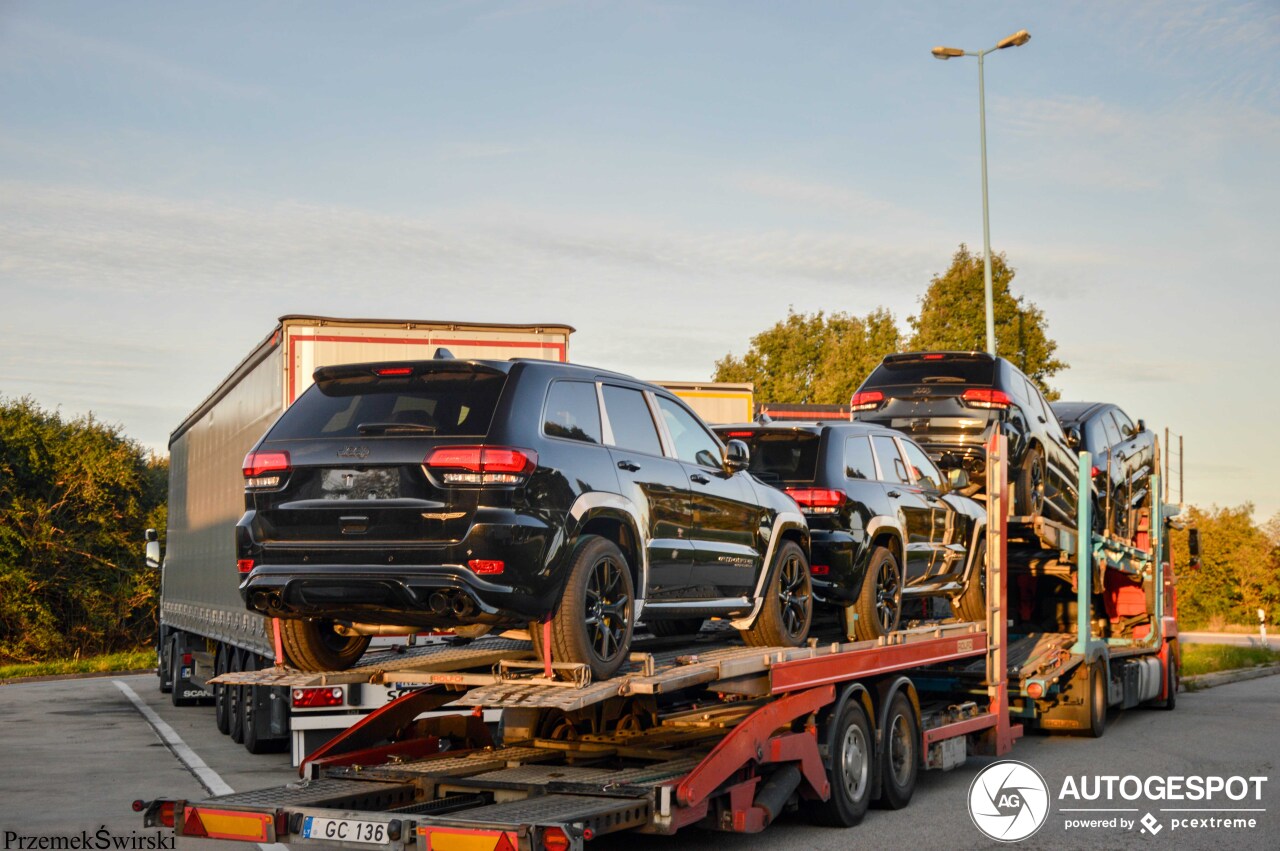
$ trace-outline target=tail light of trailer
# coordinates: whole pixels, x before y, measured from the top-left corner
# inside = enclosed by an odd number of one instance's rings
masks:
[[[786,493],[793,498],[805,513],[816,514],[835,514],[847,499],[846,495],[842,490],[817,488],[787,488]]]
[[[965,390],[961,397],[964,403],[971,407],[990,409],[1007,409],[1011,403],[1011,397],[1002,391],[989,388],[970,388]]]
[[[345,697],[344,689],[339,687],[306,687],[292,689],[292,707],[297,708],[327,708],[343,706]]]
[[[537,453],[532,450],[501,446],[477,445],[436,447],[424,460],[424,468],[430,473],[436,473],[445,485],[522,485],[537,466]]]
[[[850,409],[853,411],[865,411],[874,410],[880,407],[884,400],[884,394],[880,391],[863,391],[854,393],[850,401]]]
[[[246,455],[242,467],[246,488],[255,489],[266,489],[279,487],[284,475],[291,470],[291,461],[288,451],[254,451]]]
[[[185,667],[189,667],[193,664],[194,658],[192,653],[184,653],[181,658],[181,664]]]
[[[559,827],[552,826],[543,829],[541,833],[541,847],[546,851],[567,851],[571,846],[570,839],[563,829]]]

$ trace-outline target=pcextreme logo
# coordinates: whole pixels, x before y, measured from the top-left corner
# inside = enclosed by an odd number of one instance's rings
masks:
[[[1050,808],[1050,797],[1046,781],[1034,768],[1022,762],[1006,760],[991,764],[978,773],[971,784],[968,799],[969,812],[976,827],[989,838],[1003,842],[1017,842],[1035,834],[1047,820]]]

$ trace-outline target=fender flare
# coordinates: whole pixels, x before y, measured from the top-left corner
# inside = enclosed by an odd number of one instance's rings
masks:
[[[866,525],[866,534],[869,545],[882,530],[888,530],[897,540],[903,554],[903,561],[906,553],[905,544],[906,536],[903,528],[896,517],[885,515],[877,515]]]
[[[800,532],[803,541],[801,545],[807,561],[810,555],[809,544],[809,530],[807,522],[801,513],[788,511],[779,511],[774,517],[773,524],[768,530],[768,545],[764,558],[761,571],[753,595],[754,600],[751,611],[747,616],[730,621],[731,626],[739,630],[751,629],[759,614],[764,600],[764,587],[771,572],[773,559],[778,547],[786,532],[793,530]]]
[[[633,618],[639,620],[645,603],[649,577],[648,550],[648,536],[642,531],[648,528],[638,507],[630,500],[620,495],[596,491],[580,494],[567,512],[574,525],[572,540],[576,540],[580,535],[580,530],[592,520],[601,517],[619,521],[629,527],[637,543],[639,563],[636,567],[639,580],[635,592]],[[572,541],[565,541],[564,546],[569,546]]]

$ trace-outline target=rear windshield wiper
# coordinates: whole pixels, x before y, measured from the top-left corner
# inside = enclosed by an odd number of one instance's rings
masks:
[[[929,376],[921,379],[922,383],[965,383],[966,379],[955,376]]]
[[[386,422],[384,423],[363,423],[358,426],[357,430],[360,435],[377,434],[403,433],[412,434],[435,434],[438,429],[434,426],[411,423],[398,423]]]

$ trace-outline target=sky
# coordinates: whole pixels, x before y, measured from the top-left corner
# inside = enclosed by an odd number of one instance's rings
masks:
[[[1023,28],[1031,42],[986,57],[991,244],[1018,271],[1012,289],[1040,307],[1069,369],[1050,380],[1069,399],[1113,401],[1154,429],[1185,436],[1185,499],[1200,506],[1254,503],[1259,521],[1280,511],[1280,277],[1274,251],[1280,226],[1280,6],[1273,2],[586,2],[539,0],[383,3],[0,2],[0,397],[25,396],[69,416],[90,412],[161,452],[171,431],[285,314],[572,324],[571,359],[652,379],[708,379],[718,357],[744,353],[752,336],[795,310],[863,313],[884,305],[904,327],[932,275],[943,273],[959,243],[982,248],[977,61],[933,59],[934,45],[980,50]]]

